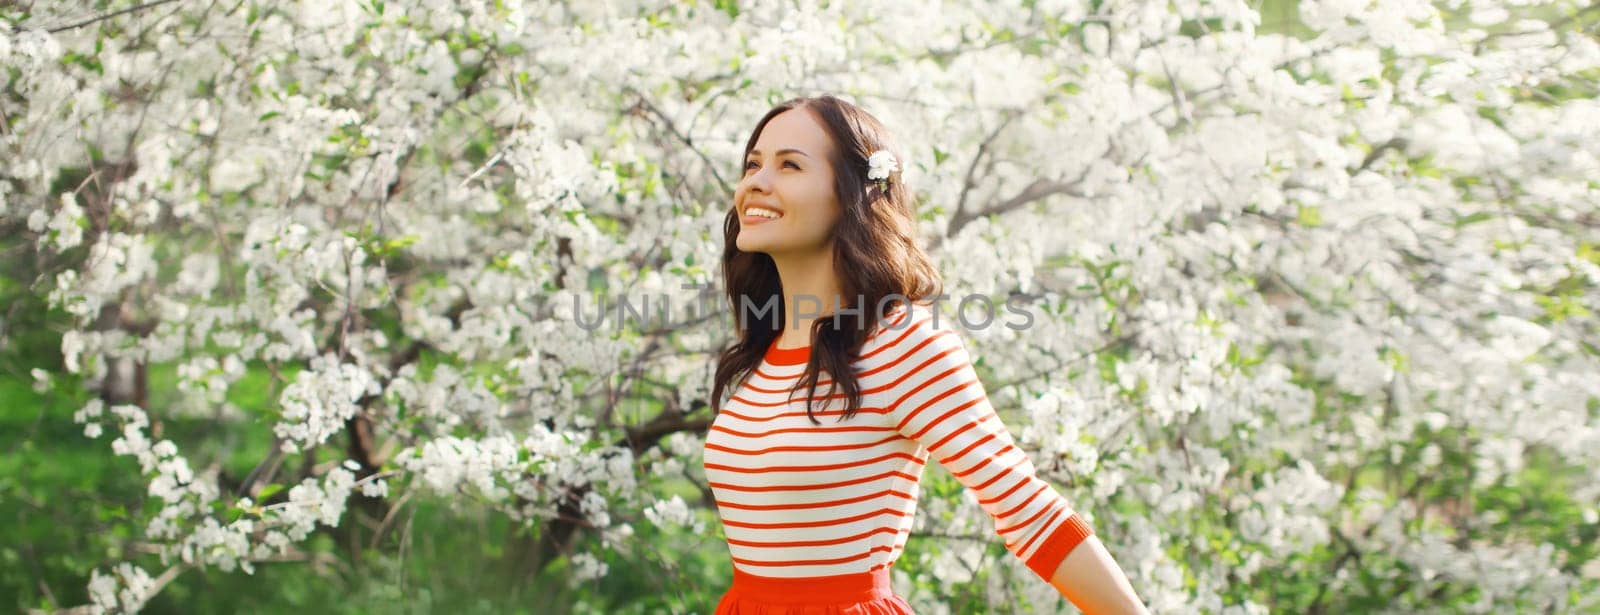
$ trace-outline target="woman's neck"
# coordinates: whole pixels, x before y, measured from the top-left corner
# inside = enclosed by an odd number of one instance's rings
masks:
[[[784,319],[779,337],[779,347],[789,348],[809,346],[811,326],[818,317],[834,313],[840,306],[840,286],[833,265],[833,252],[831,247],[803,257],[774,256],[774,262],[779,274],[783,297]]]

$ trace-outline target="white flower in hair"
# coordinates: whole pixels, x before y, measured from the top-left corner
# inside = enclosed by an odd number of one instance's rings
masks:
[[[869,166],[868,179],[876,181],[888,179],[890,175],[899,168],[896,159],[892,153],[886,150],[878,150],[869,157]]]

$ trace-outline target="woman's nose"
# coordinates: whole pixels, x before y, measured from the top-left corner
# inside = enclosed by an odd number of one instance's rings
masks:
[[[770,179],[764,166],[756,170],[745,177],[744,181],[748,190],[758,190],[762,192],[768,192],[770,189]]]

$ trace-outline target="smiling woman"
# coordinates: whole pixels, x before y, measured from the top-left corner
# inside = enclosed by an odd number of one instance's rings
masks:
[[[1088,523],[1041,477],[990,405],[960,337],[941,322],[929,300],[942,286],[938,273],[915,240],[911,198],[899,175],[896,150],[882,125],[863,110],[832,96],[786,101],[761,118],[745,149],[744,170],[725,224],[724,272],[728,299],[736,313],[737,340],[719,356],[712,398],[718,413],[705,440],[704,470],[718,506],[734,566],[734,580],[715,613],[911,613],[910,606],[890,589],[890,568],[903,552],[916,509],[922,471],[931,455],[976,495],[1008,550],[1088,613],[1140,613],[1144,608]],[[801,306],[806,299],[829,312],[808,314]],[[749,305],[778,306],[751,315]]]
[[[880,122],[859,108],[834,96],[790,100],[771,109],[758,123],[746,144],[742,177],[734,191],[734,206],[726,218],[722,269],[728,301],[737,314],[739,341],[722,355],[712,396],[717,399],[733,380],[753,369],[774,340],[787,348],[817,344],[815,368],[806,370],[798,385],[814,392],[820,369],[841,374],[851,355],[860,349],[875,321],[869,311],[881,317],[888,308],[935,295],[941,291],[939,276],[926,254],[916,245],[911,196],[896,174],[875,182],[868,178],[870,152],[897,152]],[[851,414],[860,407],[860,384],[846,372],[836,383],[846,396]],[[777,303],[777,311],[750,313],[745,307]],[[818,309],[833,315],[823,320]]]
[[[737,240],[739,249],[746,252],[784,253],[802,257],[820,247],[840,216],[840,204],[834,194],[835,177],[828,159],[837,155],[816,116],[806,109],[793,109],[771,117],[755,146],[745,156],[743,179],[736,190],[735,201],[741,228]]]

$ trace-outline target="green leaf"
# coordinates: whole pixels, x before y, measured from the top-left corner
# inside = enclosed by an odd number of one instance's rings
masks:
[[[1297,209],[1297,223],[1303,226],[1312,227],[1316,227],[1321,225],[1322,221],[1320,214],[1320,208],[1316,206],[1300,205]]]
[[[259,502],[265,501],[274,495],[283,490],[284,485],[277,483],[271,483],[262,487],[255,499]]]

